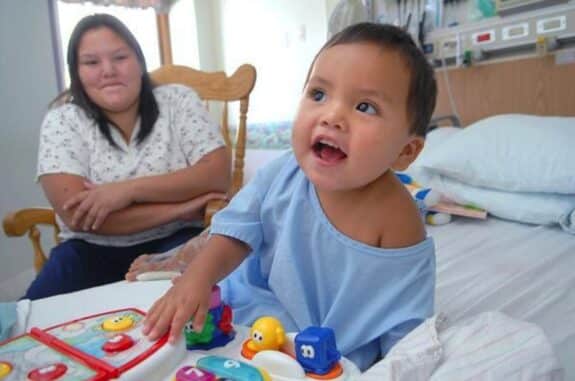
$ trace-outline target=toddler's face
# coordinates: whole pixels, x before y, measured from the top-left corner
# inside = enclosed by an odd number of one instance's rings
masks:
[[[313,66],[301,100],[294,124],[292,139],[292,144],[298,163],[315,186],[322,190],[331,191],[355,189],[370,184],[381,176],[392,166],[404,164],[403,155],[413,139],[422,139],[410,134],[406,105],[410,81],[410,74],[401,56],[396,51],[386,51],[373,44],[365,43],[354,43],[333,46],[323,51],[317,58]]]

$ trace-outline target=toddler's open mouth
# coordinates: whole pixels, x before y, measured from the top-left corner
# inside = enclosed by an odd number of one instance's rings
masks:
[[[337,145],[334,143],[324,139],[320,139],[312,145],[312,149],[316,156],[325,161],[330,163],[334,163],[338,161],[343,160],[347,158],[347,154]]]

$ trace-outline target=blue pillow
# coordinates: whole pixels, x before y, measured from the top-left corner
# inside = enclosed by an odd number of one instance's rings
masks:
[[[521,192],[508,192],[469,185],[442,175],[435,174],[430,176],[428,185],[454,201],[463,204],[471,204],[487,210],[491,214],[500,218],[541,225],[549,225],[558,224],[567,232],[575,235],[575,195],[570,195],[547,193]]]
[[[453,135],[438,147],[425,155],[425,162],[420,164],[431,171],[460,181],[472,185],[508,191],[531,192],[547,192],[569,194],[575,194],[575,156],[572,151],[575,140],[575,117],[547,117],[513,114],[507,114],[490,117],[477,122],[465,128]]]

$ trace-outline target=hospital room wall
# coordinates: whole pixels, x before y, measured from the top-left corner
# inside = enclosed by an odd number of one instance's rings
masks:
[[[48,103],[58,92],[55,67],[52,51],[52,42],[49,15],[50,7],[49,0],[32,1],[12,0],[1,0],[0,5],[0,69],[0,113],[1,117],[0,142],[0,170],[2,189],[0,193],[0,215],[4,216],[8,211],[27,206],[44,206],[48,205],[39,187],[34,181],[39,126]],[[27,239],[9,239],[2,233],[0,237],[0,301],[10,300],[21,296],[22,284],[26,285],[34,275],[31,251],[31,246]]]

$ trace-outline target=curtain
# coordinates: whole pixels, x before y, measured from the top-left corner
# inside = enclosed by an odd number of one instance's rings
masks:
[[[168,13],[171,7],[177,0],[59,0],[68,3],[92,3],[96,5],[113,5],[125,7],[136,8],[149,8],[151,7],[155,9],[156,13]]]

